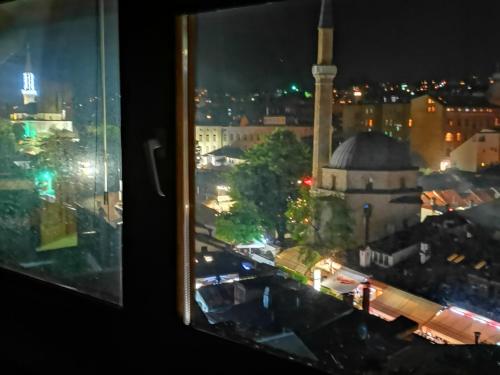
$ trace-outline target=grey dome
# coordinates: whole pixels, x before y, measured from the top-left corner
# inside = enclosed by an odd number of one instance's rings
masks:
[[[409,149],[407,144],[396,140],[379,132],[362,132],[348,139],[338,146],[331,158],[329,163],[329,167],[337,169],[360,170],[400,170],[417,169],[412,164]]]

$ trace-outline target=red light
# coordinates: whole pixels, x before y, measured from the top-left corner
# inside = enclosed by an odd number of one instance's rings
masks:
[[[307,177],[302,180],[302,181],[305,185],[310,186],[312,186],[312,179],[311,177]]]

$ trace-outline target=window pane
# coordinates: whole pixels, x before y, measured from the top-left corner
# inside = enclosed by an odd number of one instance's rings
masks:
[[[121,303],[121,227],[122,223],[120,113],[116,1],[21,0],[0,5],[0,93],[0,265],[23,273],[116,303]]]
[[[471,11],[461,4],[433,4],[432,18],[441,20],[439,25],[429,19],[429,7],[414,3],[410,10],[421,24],[416,30],[406,17],[407,9],[393,1],[355,2],[321,1],[291,1],[199,14],[196,18],[195,62],[196,92],[196,132],[206,129],[231,136],[222,145],[201,137],[198,144],[207,150],[195,172],[195,189],[194,304],[191,317],[194,327],[315,366],[331,373],[415,373],[436,367],[436,373],[455,373],[458,362],[465,372],[493,373],[500,355],[500,206],[500,131],[490,126],[500,114],[500,74],[489,71],[493,57],[475,53],[455,41],[463,36],[484,44],[483,38],[500,37],[500,29],[484,29],[479,19],[459,36],[453,30],[463,30],[459,20]],[[484,59],[480,64],[456,67],[458,55]],[[481,1],[473,6],[488,11],[491,2]],[[478,124],[466,133],[460,124]],[[408,58],[394,60],[394,53]],[[440,60],[440,69],[430,62]],[[397,30],[397,38],[386,38]]]

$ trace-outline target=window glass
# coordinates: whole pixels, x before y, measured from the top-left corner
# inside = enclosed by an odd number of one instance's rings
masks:
[[[362,374],[421,373],[456,373],[458,365],[466,373],[496,373],[500,351],[500,205],[499,133],[491,129],[472,129],[466,134],[459,126],[473,116],[473,108],[485,108],[484,114],[493,122],[500,104],[500,74],[489,70],[497,55],[473,54],[495,37],[500,39],[500,28],[487,27],[462,4],[433,4],[431,19],[426,4],[412,4],[411,13],[421,24],[417,29],[407,20],[408,8],[393,1],[364,2],[314,1],[292,1],[197,14],[193,72],[196,89],[212,101],[209,106],[195,103],[197,114],[211,111],[218,126],[233,127],[228,143],[213,150],[210,159],[195,170],[194,269],[194,302],[190,319],[195,328],[291,358],[332,373]],[[473,6],[490,13],[491,2],[478,0]],[[464,36],[479,43],[473,48],[457,41]],[[457,56],[473,56],[468,62],[457,67]],[[234,121],[226,115],[230,104],[234,115],[246,121]],[[385,36],[398,29],[397,41]],[[394,61],[394,51],[403,58]],[[270,114],[281,122],[270,122]],[[404,135],[397,132],[405,123]],[[473,25],[461,25],[465,18]]]
[[[0,93],[0,265],[7,268],[117,303],[121,303],[121,238],[122,216],[120,124],[120,94],[119,85],[116,1],[102,1],[22,0],[0,4]]]

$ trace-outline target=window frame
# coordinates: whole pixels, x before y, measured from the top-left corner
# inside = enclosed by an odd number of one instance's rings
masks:
[[[277,356],[198,331],[182,322],[179,309],[179,282],[182,274],[176,273],[182,261],[177,250],[183,233],[179,221],[177,194],[181,189],[178,170],[183,149],[177,142],[180,133],[176,125],[176,104],[179,73],[176,69],[176,60],[180,55],[175,35],[177,15],[232,7],[266,3],[262,0],[215,0],[208,3],[201,0],[174,0],[166,14],[161,4],[149,4],[139,7],[131,2],[120,2],[118,8],[119,26],[123,192],[122,276],[123,284],[123,307],[99,299],[73,290],[0,267],[0,294],[5,307],[0,312],[0,316],[5,324],[10,323],[3,336],[10,344],[3,354],[8,360],[4,366],[36,373],[51,368],[56,360],[68,368],[91,371],[101,370],[125,371],[140,365],[141,370],[167,366],[172,367],[183,366],[185,370],[209,370],[218,373],[234,373],[234,367],[244,363],[247,370],[258,371],[266,367],[317,374],[322,372]],[[157,194],[151,181],[145,147],[147,141],[154,138],[164,146],[158,153],[159,172],[164,198]],[[215,364],[212,357],[222,352],[231,353],[231,359]],[[156,87],[164,88],[153,92],[148,76],[155,71]],[[185,361],[183,353],[197,353],[198,361]],[[175,348],[164,344],[172,338],[176,339]],[[45,344],[30,346],[26,341]],[[33,356],[33,361],[26,361],[26,356]],[[165,354],[170,358],[171,364],[165,360]],[[163,105],[151,105],[152,100]],[[190,136],[194,142],[194,127]],[[89,357],[80,355],[91,352]]]

